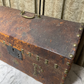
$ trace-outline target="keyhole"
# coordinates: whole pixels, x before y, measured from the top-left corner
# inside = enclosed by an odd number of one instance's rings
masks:
[[[18,57],[20,57],[20,55],[18,53]]]

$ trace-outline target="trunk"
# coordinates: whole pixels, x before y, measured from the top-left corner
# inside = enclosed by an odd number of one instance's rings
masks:
[[[75,57],[76,51],[78,47],[77,47],[79,43],[81,35],[82,35],[83,28],[83,24],[67,21],[53,18],[42,16],[41,17],[41,18],[36,17],[32,19],[27,19],[23,18],[20,14],[20,11],[15,9],[4,7],[1,6],[0,9],[0,49],[0,59],[9,64],[20,70],[36,79],[44,84],[57,84],[64,83],[64,81],[69,71],[73,61]],[[29,13],[27,11],[26,15],[31,17],[35,14]]]

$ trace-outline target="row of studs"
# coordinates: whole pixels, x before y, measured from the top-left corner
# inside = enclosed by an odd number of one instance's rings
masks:
[[[57,69],[58,68],[58,64],[54,64],[54,68]],[[66,75],[68,72],[68,70],[66,68],[64,72]],[[39,60],[39,56],[37,54],[36,59],[38,62]],[[47,64],[49,63],[47,62],[49,62],[46,58],[44,63]],[[32,74],[36,75],[36,69],[34,67],[34,73]],[[31,52],[26,53],[30,56],[28,57],[31,57]],[[24,50],[22,48],[21,50],[22,54],[24,54]],[[69,62],[66,63],[69,67],[70,63]],[[3,44],[6,45],[5,41],[3,41]],[[66,77],[62,77],[63,81],[65,78]],[[9,46],[13,46],[10,44],[9,42]],[[61,84],[63,84],[62,82]],[[34,64],[33,63],[33,65],[34,65]]]
[[[54,64],[54,68],[58,68],[58,64]],[[39,56],[37,54],[36,59],[38,62],[39,60]],[[49,62],[46,58],[44,63],[47,64],[49,63],[47,62]],[[28,57],[31,57],[31,52],[26,53],[30,56]],[[66,65],[69,66],[70,64],[70,62],[67,62]],[[23,50],[22,51],[23,53]]]
[[[54,68],[57,69],[58,68],[58,64],[54,64]],[[31,57],[32,53],[30,52],[26,53],[30,56],[28,57]],[[66,68],[64,72],[66,75],[68,72],[68,70]],[[37,54],[36,59],[38,62],[39,60],[39,56]],[[46,58],[44,63],[47,64],[49,63],[47,62],[49,62]],[[21,50],[22,54],[24,54],[24,50],[22,48]],[[68,66],[71,64],[68,62],[65,64]],[[5,42],[6,41],[3,41],[4,45],[6,45]],[[10,44],[9,42],[9,46],[13,46]],[[64,77],[61,78],[64,79]]]
[[[58,68],[58,64],[54,64],[54,68],[57,69]],[[65,69],[64,73],[67,74],[68,73],[68,69]],[[39,56],[37,54],[36,59],[38,62],[39,60]],[[44,63],[47,64],[48,64],[48,60],[46,58]],[[34,73],[32,74],[36,75],[36,69],[34,67]],[[31,52],[26,53],[30,56],[28,57],[31,57]],[[22,54],[24,54],[24,50],[22,48],[21,50]],[[68,62],[65,64],[69,66],[71,64]],[[3,41],[4,45],[6,45],[5,42],[6,41]],[[65,78],[66,77],[62,77],[63,81]],[[9,46],[13,46],[10,44],[9,42]],[[62,82],[61,84],[63,84]],[[34,66],[34,63],[33,64]]]
[[[36,57],[36,61],[39,61],[40,60],[38,54]],[[57,69],[58,68],[58,64],[54,64],[54,68]],[[46,58],[44,63],[47,65],[49,61],[48,62],[48,58],[47,60]],[[28,57],[31,57],[31,52],[26,53],[30,56]],[[23,51],[22,50],[22,52],[23,52]]]
[[[58,68],[58,64],[54,64],[54,68],[57,69]],[[27,53],[30,58],[32,54],[31,52],[30,52]],[[36,59],[38,62],[39,60],[39,56],[37,54]],[[47,62],[49,62],[46,58],[44,63],[47,64],[49,63]],[[21,49],[21,53],[24,54],[24,49]],[[3,41],[3,44],[6,45],[5,41]],[[10,44],[9,42],[9,46],[13,46]]]
[[[57,69],[58,68],[58,64],[54,64],[54,68]],[[68,70],[66,68],[64,72],[66,75],[68,72]],[[47,62],[49,62],[46,58],[44,63],[47,64],[49,63]],[[36,60],[39,61],[39,56],[37,54]],[[28,53],[29,57],[31,57],[31,53],[29,51]],[[66,65],[69,66],[70,66],[70,62],[67,62]],[[61,78],[64,79],[64,77]],[[34,64],[33,63],[33,65],[34,65]]]
[[[81,31],[84,29],[82,27],[78,29]],[[75,44],[73,44],[74,47],[78,47],[77,46],[76,42]],[[74,57],[71,53],[70,56],[70,58],[73,58]],[[82,35],[78,34],[77,33],[77,37],[80,37]],[[84,24],[80,25],[83,26],[83,25]]]
[[[54,64],[54,67],[55,69],[59,67],[58,66],[57,64]],[[65,69],[64,73],[67,74],[68,73],[68,69]],[[45,64],[48,64],[48,60],[46,58],[45,60]],[[73,56],[74,55],[70,54],[70,58],[73,58]],[[37,55],[36,60],[39,61],[39,56],[38,57]],[[21,52],[24,53],[24,51],[25,50],[21,49]],[[77,34],[77,37],[80,37],[80,34]],[[78,45],[76,44],[72,45],[75,47]],[[70,64],[68,61],[67,63],[68,67]],[[31,53],[29,51],[29,56],[31,56]],[[66,77],[62,77],[63,81],[65,78]],[[81,30],[83,30],[83,28],[78,29]],[[13,46],[10,44],[9,42],[9,46]],[[5,41],[2,42],[5,44]],[[65,83],[60,83],[63,84]]]
[[[67,74],[68,73],[68,69],[65,69],[64,74]],[[69,57],[72,58],[75,56],[71,54],[70,53]],[[81,31],[84,29],[81,27],[78,29]],[[77,33],[77,37],[80,37],[82,35],[78,34]],[[77,47],[77,44],[73,44],[74,47]],[[65,80],[65,77],[63,75],[62,80]],[[70,66],[70,64],[71,63],[67,62],[67,65]],[[64,82],[59,83],[62,84],[64,84]],[[82,27],[84,24],[81,24]]]

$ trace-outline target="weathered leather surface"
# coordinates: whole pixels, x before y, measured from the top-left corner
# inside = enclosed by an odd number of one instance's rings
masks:
[[[36,19],[27,19],[23,18],[20,14],[20,11],[9,8],[4,7],[0,7],[0,32],[12,37],[14,37],[18,39],[31,44],[39,47],[50,51],[56,53],[65,57],[69,58],[69,54],[73,54],[73,56],[76,50],[77,49],[73,47],[74,42],[75,43],[78,44],[80,38],[77,38],[77,34],[79,34],[82,32],[80,31],[79,30],[81,24],[67,21],[56,19],[48,17],[44,17],[43,15],[40,19],[34,18]],[[33,14],[29,13],[26,14],[29,16],[33,16]]]
[[[83,27],[82,24],[58,19],[42,16],[40,17],[42,18],[27,19],[23,18],[20,14],[21,11],[1,6],[0,9],[0,55],[1,53],[0,59],[14,67],[22,71],[36,79],[45,84],[55,84],[64,83],[64,80],[65,79],[73,61],[74,57],[71,59],[69,55],[71,54],[75,56],[75,53],[77,49],[77,46],[74,47],[73,44],[77,44],[78,45],[80,41],[80,37],[76,37],[79,33],[81,37],[82,32],[83,31],[79,29]],[[19,51],[24,50],[24,53],[22,53],[23,59],[24,60],[21,60],[12,56],[8,53],[6,45],[9,45],[9,44],[14,48],[18,49]],[[28,16],[32,16],[35,14],[27,13],[25,14]],[[56,63],[58,66],[58,68],[53,67]],[[37,56],[39,56],[39,60],[37,60]],[[46,60],[48,60],[48,62],[46,65]],[[67,61],[70,64],[68,65],[67,66]],[[30,55],[31,52],[31,57]],[[67,69],[67,73],[66,71]],[[62,78],[64,77],[64,79]]]

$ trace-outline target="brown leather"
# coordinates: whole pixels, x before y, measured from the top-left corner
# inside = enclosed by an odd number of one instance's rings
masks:
[[[82,27],[80,23],[78,23],[62,20],[49,17],[43,16],[40,17],[42,18],[27,19],[23,18],[20,14],[20,11],[18,10],[0,6],[0,42],[3,42],[1,43],[0,44],[0,52],[1,54],[0,59],[4,61],[22,71],[40,81],[45,84],[60,84],[58,83],[63,82],[65,81],[61,78],[68,76],[64,72],[66,69],[69,70],[72,63],[74,57],[71,59],[69,55],[71,54],[75,56],[75,53],[77,49],[77,47],[74,47],[73,44],[77,44],[78,45],[80,38],[81,37],[77,37],[77,34],[82,34],[82,31],[78,29],[81,27]],[[23,59],[24,60],[20,60],[17,58],[12,57],[14,56],[9,55],[7,49],[5,45],[4,47],[3,41],[5,41],[6,45],[9,45],[10,42],[11,46],[21,51],[22,48],[24,50]],[[33,63],[37,64],[36,70],[37,76],[33,75],[34,71],[34,67]],[[35,14],[29,13],[27,11],[26,15],[28,16],[32,16]],[[56,69],[54,68],[54,64],[58,64],[58,69]],[[46,58],[48,60],[48,64],[46,66],[45,62]],[[37,54],[39,57],[39,61],[36,60]],[[31,52],[31,57],[26,53]],[[70,66],[67,66],[67,62],[71,63],[70,64]],[[40,72],[42,68],[43,72]],[[41,69],[38,67],[41,66]]]

